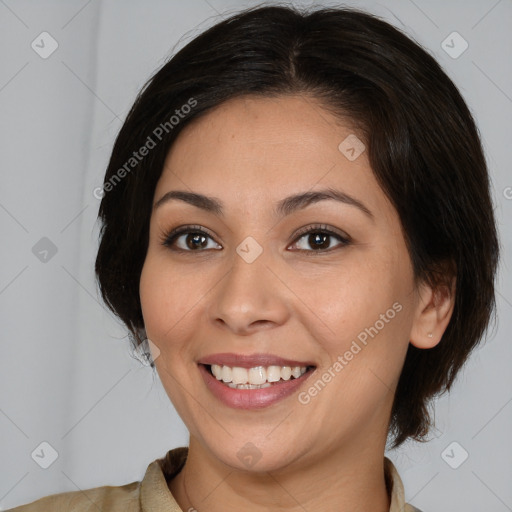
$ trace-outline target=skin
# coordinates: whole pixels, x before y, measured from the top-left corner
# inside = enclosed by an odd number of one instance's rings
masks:
[[[185,190],[215,197],[225,205],[222,217],[176,199],[152,211],[149,246],[140,281],[140,294],[147,335],[160,351],[155,363],[165,390],[190,432],[189,454],[185,467],[168,485],[181,508],[213,512],[229,510],[344,511],[388,511],[390,504],[384,481],[383,457],[393,398],[409,342],[425,350],[438,344],[453,311],[453,293],[435,291],[425,284],[416,285],[398,216],[373,176],[366,150],[352,162],[337,147],[354,129],[322,108],[313,97],[285,96],[276,98],[244,97],[230,100],[185,127],[169,152],[154,195],[154,204],[169,190]],[[396,302],[403,307],[307,405],[300,403],[296,393],[264,409],[238,410],[222,404],[207,388],[196,364],[199,358],[221,351],[248,354],[264,352],[301,361],[314,361],[317,368],[300,392],[306,390],[351,347],[358,334],[374,324]],[[354,206],[330,200],[314,203],[283,218],[273,217],[272,204],[292,194],[329,188],[338,189],[361,201],[374,214],[372,219]],[[195,231],[174,241],[175,251],[161,243],[170,229],[187,224],[203,226],[213,234],[197,249],[189,249]],[[310,235],[294,236],[298,229],[320,223],[351,238],[347,246],[334,237],[327,238],[323,254]],[[255,262],[247,263],[235,249],[249,235],[264,249]],[[246,467],[236,454],[248,441],[254,444],[262,457],[253,467]]]

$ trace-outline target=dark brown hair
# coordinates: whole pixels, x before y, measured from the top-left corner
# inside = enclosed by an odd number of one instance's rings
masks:
[[[244,94],[269,97],[297,94],[318,99],[325,108],[360,127],[376,179],[398,212],[416,278],[437,286],[456,275],[456,291],[453,315],[439,345],[424,351],[410,344],[394,400],[390,422],[395,448],[409,437],[423,441],[432,422],[427,407],[431,398],[448,390],[473,348],[480,342],[495,311],[494,283],[499,249],[487,168],[477,128],[470,112],[458,90],[434,59],[413,40],[374,15],[348,8],[325,8],[307,12],[288,6],[258,6],[233,15],[197,36],[159,69],[140,92],[117,137],[105,176],[103,197],[100,206],[101,238],[95,267],[101,294],[108,307],[127,325],[135,349],[146,338],[139,295],[140,276],[147,249],[153,196],[167,153],[179,133],[188,123],[227,100]]]

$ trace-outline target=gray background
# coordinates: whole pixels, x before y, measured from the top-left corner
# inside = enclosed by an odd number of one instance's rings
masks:
[[[157,378],[130,354],[125,328],[106,311],[98,296],[93,271],[98,232],[96,216],[99,203],[92,191],[101,184],[115,136],[140,87],[168,56],[222,17],[257,2],[230,0],[152,1],[76,0],[64,2],[0,0],[0,144],[1,150],[0,223],[2,232],[0,278],[1,345],[0,380],[0,511],[50,494],[107,485],[122,485],[142,478],[149,463],[171,448],[188,444],[188,434]],[[512,94],[512,0],[438,1],[405,0],[384,2],[346,2],[382,16],[429,49],[459,87],[478,122],[492,175],[493,191],[503,248],[503,257],[498,287],[498,322],[487,343],[474,353],[450,395],[441,397],[435,404],[436,429],[429,444],[410,443],[387,455],[395,462],[404,482],[407,500],[425,511],[512,511],[512,393],[511,360],[512,276],[510,270],[512,201],[511,146]],[[448,55],[440,44],[455,30],[470,44],[467,50],[455,59]],[[58,458],[47,470],[39,466],[31,455],[45,440],[58,452]],[[30,45],[45,30],[59,43],[56,52],[44,59]],[[58,251],[44,256],[32,248],[46,236]],[[462,459],[464,449],[470,456],[457,470],[449,467]],[[454,51],[461,49],[461,40],[454,40]]]

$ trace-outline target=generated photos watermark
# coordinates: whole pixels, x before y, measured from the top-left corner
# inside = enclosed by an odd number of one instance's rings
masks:
[[[163,139],[165,135],[170,133],[191,111],[197,104],[197,100],[192,97],[178,109],[175,109],[175,113],[166,121],[159,124],[147,138],[143,145],[137,151],[133,151],[132,156],[104,183],[102,187],[97,187],[93,190],[93,194],[96,199],[101,199],[108,192],[114,189],[116,185],[132,171]]]
[[[342,354],[338,356],[336,360],[306,391],[303,391],[298,394],[298,400],[301,404],[306,405],[310,403],[311,399],[318,395],[325,387],[330,382],[353,360],[355,356],[361,352],[363,348],[367,346],[369,337],[373,338],[404,308],[399,302],[395,302],[386,312],[380,315],[378,320],[376,320],[372,326],[366,328],[357,335],[357,340],[353,340],[349,349]]]

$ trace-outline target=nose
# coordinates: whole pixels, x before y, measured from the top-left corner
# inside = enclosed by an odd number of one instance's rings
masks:
[[[249,263],[235,252],[232,266],[212,293],[210,300],[209,311],[210,319],[218,326],[240,335],[248,335],[260,329],[265,329],[274,327],[284,324],[289,316],[289,302],[287,298],[287,289],[269,265],[268,259],[261,255],[254,261]]]

